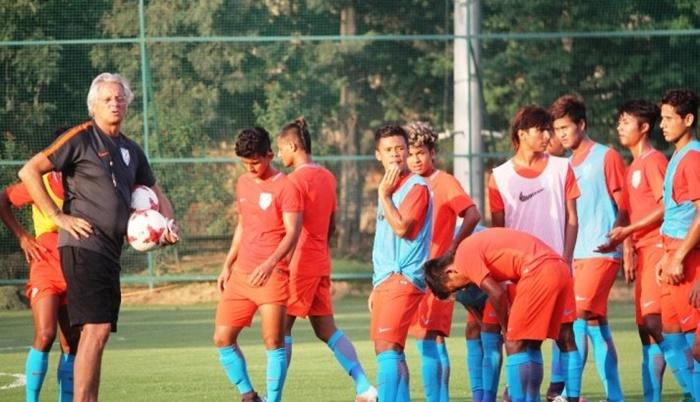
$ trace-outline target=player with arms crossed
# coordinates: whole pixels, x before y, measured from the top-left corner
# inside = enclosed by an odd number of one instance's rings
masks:
[[[473,201],[464,191],[455,177],[435,167],[434,161],[438,136],[428,124],[421,122],[413,122],[404,127],[408,134],[409,146],[408,167],[415,174],[422,176],[429,183],[433,206],[433,230],[429,257],[434,258],[454,252],[459,242],[472,233],[479,221],[480,215]],[[417,340],[417,346],[421,359],[422,376],[426,400],[430,402],[449,402],[449,386],[450,364],[444,337],[449,336],[452,322],[454,300],[438,300],[429,290],[423,298],[409,331]],[[458,216],[463,220],[457,235],[454,234]]]
[[[371,322],[371,337],[374,343],[378,369],[377,380],[378,400],[384,402],[410,402],[408,367],[405,360],[404,348],[409,328],[424,293],[425,284],[422,266],[429,256],[432,211],[428,183],[420,176],[409,173],[406,162],[408,154],[408,135],[401,126],[387,125],[375,131],[375,156],[384,168],[384,175],[379,185],[375,235],[373,247],[373,290],[370,296]]]
[[[71,329],[67,313],[66,298],[66,285],[61,268],[58,247],[58,226],[35,205],[25,186],[21,182],[6,188],[0,195],[0,218],[7,227],[17,238],[30,268],[29,280],[26,286],[26,291],[31,307],[34,320],[34,340],[27,356],[25,367],[26,383],[26,402],[37,402],[47,372],[49,352],[55,339],[58,325],[61,351],[57,373],[60,402],[69,402],[73,400],[73,368],[79,333]],[[57,206],[62,207],[64,194],[61,174],[57,172],[48,172],[43,177],[44,187]],[[35,236],[31,235],[18,221],[12,210],[26,205],[31,205]],[[59,136],[66,129],[60,129],[54,135]]]
[[[297,317],[308,317],[316,336],[329,346],[341,366],[355,380],[356,402],[376,402],[377,391],[370,383],[361,364],[358,360],[354,346],[346,335],[335,325],[331,295],[331,260],[329,248],[329,240],[335,231],[336,189],[336,180],[332,173],[320,165],[313,162],[311,155],[311,137],[305,119],[301,117],[283,127],[277,138],[278,154],[283,166],[295,168],[287,177],[300,191],[304,206],[309,212],[304,214],[300,236],[289,266],[290,273],[289,296],[285,326],[285,348],[287,352],[287,364],[291,364],[292,348],[292,329]]]
[[[657,278],[662,283],[661,299],[664,324],[672,318],[678,317],[687,342],[687,347],[692,346],[692,352],[695,358],[692,370],[692,386],[689,387],[696,401],[700,399],[700,344],[696,334],[700,305],[700,281],[697,275],[700,264],[700,215],[698,211],[700,207],[700,143],[695,136],[695,128],[697,124],[699,99],[693,91],[683,89],[669,90],[661,100],[661,127],[665,140],[674,146],[674,152],[669,162],[664,179],[664,189],[663,196],[664,214],[661,231],[664,247],[664,253],[657,265]]]
[[[571,298],[573,290],[569,266],[561,256],[536,237],[517,230],[502,228],[492,228],[469,236],[460,243],[455,254],[428,261],[424,266],[427,284],[437,297],[446,299],[449,295],[473,282],[487,293],[503,330],[507,354],[506,369],[509,394],[513,401],[535,401],[540,399],[540,388],[543,376],[541,344],[545,338],[558,339],[567,298]],[[517,290],[511,301],[507,291],[500,284],[505,281],[515,282]]]
[[[596,365],[609,402],[617,402],[623,400],[617,364],[617,356],[607,318],[607,304],[609,294],[620,266],[617,250],[605,253],[596,250],[607,241],[607,235],[616,224],[617,212],[622,205],[622,188],[624,181],[624,161],[617,151],[593,141],[587,136],[586,107],[582,101],[570,95],[563,95],[552,104],[549,111],[554,120],[554,131],[564,147],[572,151],[571,160],[581,194],[576,203],[579,224],[574,253],[574,280],[577,314],[574,330],[578,350],[582,357],[581,371],[587,359],[587,338],[590,337],[594,348]]]
[[[546,154],[552,128],[552,118],[546,110],[535,106],[527,106],[520,109],[513,118],[511,125],[511,140],[516,153],[513,157],[494,169],[489,184],[489,204],[491,209],[493,226],[515,229],[531,234],[544,242],[571,264],[578,226],[576,200],[580,195],[573,170],[567,159]],[[573,335],[572,325],[575,319],[575,299],[571,297],[564,309],[563,325],[560,334],[560,341],[553,347],[552,360],[552,382],[548,391],[548,398],[552,399],[561,394],[566,383],[568,400],[578,401],[581,382],[581,362]],[[484,318],[486,331],[482,335],[492,335],[497,326],[487,314]],[[560,353],[559,344],[564,346]]]
[[[686,384],[691,380],[684,351],[686,341],[681,330],[679,321],[671,317],[662,325],[661,304],[661,287],[656,281],[655,271],[656,265],[663,255],[663,246],[659,229],[663,220],[663,182],[668,161],[665,156],[651,145],[649,137],[659,117],[659,107],[645,100],[631,100],[618,107],[618,121],[617,130],[620,143],[631,152],[633,159],[626,172],[623,190],[623,206],[618,213],[622,216],[619,220],[625,226],[616,226],[609,234],[609,243],[600,247],[601,251],[611,251],[624,241],[623,267],[626,280],[635,283],[635,309],[637,326],[643,350],[643,356],[641,369],[645,401],[661,401],[663,377],[667,359],[674,374],[688,396],[689,389]]]
[[[302,201],[298,189],[281,173],[271,166],[273,155],[269,133],[262,128],[243,129],[238,135],[235,144],[235,152],[247,172],[239,177],[236,187],[236,207],[238,214],[238,221],[230,248],[216,283],[221,294],[216,312],[214,342],[218,348],[220,361],[231,383],[237,387],[245,402],[262,400],[252,386],[243,354],[238,345],[238,337],[244,327],[250,327],[255,311],[260,310],[262,337],[267,353],[267,402],[280,402],[288,364],[284,344],[284,322],[289,291],[289,277],[287,257],[295,246],[301,229],[302,212]]]

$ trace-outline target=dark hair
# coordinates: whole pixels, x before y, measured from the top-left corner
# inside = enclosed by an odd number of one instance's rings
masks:
[[[280,136],[282,138],[286,137],[292,133],[297,137],[299,141],[299,145],[303,148],[306,153],[311,154],[312,150],[311,137],[308,128],[307,124],[303,116],[300,116],[292,122],[284,126],[281,131]]]
[[[674,89],[667,91],[661,101],[661,105],[668,105],[672,106],[677,114],[684,118],[689,114],[693,115],[693,121],[690,127],[695,127],[697,122],[698,116],[697,114],[700,101],[697,94],[691,90],[687,89]]]
[[[624,114],[628,114],[635,117],[639,122],[648,124],[650,133],[658,121],[660,113],[660,108],[656,105],[648,101],[640,99],[635,99],[626,102],[618,107],[618,113],[617,115],[618,119]]]
[[[258,156],[263,157],[272,152],[271,145],[270,135],[264,128],[258,127],[242,129],[237,136],[235,144],[235,152],[238,157],[251,158]]]
[[[521,108],[515,115],[511,123],[511,140],[514,148],[517,149],[520,143],[520,139],[517,133],[521,130],[528,130],[531,128],[536,128],[542,130],[551,130],[553,118],[545,109],[532,105]]]
[[[424,263],[423,267],[426,283],[436,297],[443,300],[449,298],[450,292],[446,290],[445,284],[448,279],[446,272],[446,267],[454,261],[454,254],[449,253],[435,259],[431,259]]]
[[[554,101],[554,103],[549,107],[549,112],[554,120],[560,119],[568,116],[574,123],[578,124],[582,121],[586,121],[586,106],[582,99],[573,95],[563,95]]]
[[[436,144],[438,140],[438,135],[429,124],[421,121],[414,121],[403,126],[408,136],[408,145],[418,147],[425,146],[431,151],[436,149]]]
[[[398,125],[386,125],[376,130],[374,134],[375,142],[375,148],[379,143],[379,141],[383,138],[391,137],[396,136],[402,136],[406,144],[408,144],[408,135],[406,131],[402,127]]]

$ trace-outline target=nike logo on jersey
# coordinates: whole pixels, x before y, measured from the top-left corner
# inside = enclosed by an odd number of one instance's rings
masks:
[[[588,298],[581,296],[575,296],[576,301],[584,301]]]
[[[649,301],[644,303],[643,304],[643,308],[647,308],[656,302],[652,301]]]
[[[544,188],[542,188],[540,189],[528,194],[523,194],[522,191],[519,193],[519,197],[518,197],[521,202],[525,202],[531,199],[532,198],[536,195],[544,191]]]
[[[387,332],[391,330],[391,328],[379,328],[378,331],[379,333],[383,333]]]
[[[681,324],[685,324],[686,323],[690,320],[691,316],[687,316],[682,319],[681,320]]]

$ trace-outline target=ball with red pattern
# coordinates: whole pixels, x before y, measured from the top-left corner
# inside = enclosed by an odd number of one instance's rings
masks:
[[[158,212],[153,210],[142,210],[133,212],[129,219],[127,229],[127,239],[130,246],[138,251],[149,251],[158,247],[161,245],[160,239],[168,228],[168,224],[167,219]]]
[[[132,211],[151,210],[159,211],[159,202],[156,193],[150,188],[146,186],[142,185],[137,185],[132,191],[130,208],[131,207]]]

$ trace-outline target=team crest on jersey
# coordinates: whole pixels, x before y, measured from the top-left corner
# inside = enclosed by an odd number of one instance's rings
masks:
[[[265,210],[271,205],[272,201],[272,193],[262,192],[264,193],[260,193],[259,201],[259,205],[261,209]]]
[[[122,158],[125,164],[128,166],[130,162],[130,154],[128,149],[121,147],[120,149]]]
[[[640,185],[641,181],[641,171],[637,170],[632,173],[631,182],[632,186],[636,189]]]

